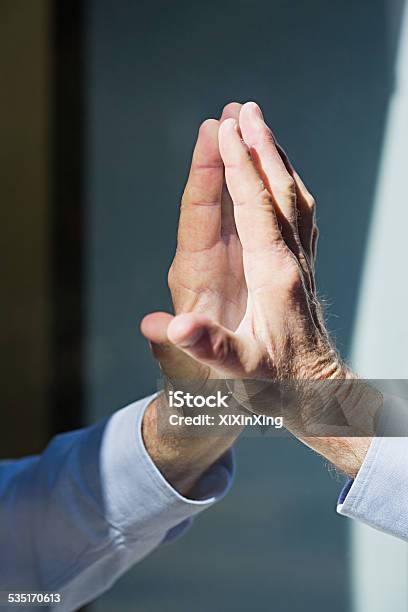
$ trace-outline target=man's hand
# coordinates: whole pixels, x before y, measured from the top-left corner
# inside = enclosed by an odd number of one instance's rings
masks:
[[[225,171],[225,181],[233,206],[222,184],[220,159],[213,148],[214,157],[206,148],[207,162],[202,162],[205,145],[197,146],[188,185],[183,201],[177,254],[171,269],[170,279],[177,315],[152,314],[143,323],[143,333],[155,343],[158,337],[179,354],[176,376],[183,378],[185,372],[191,377],[236,378],[287,380],[320,380],[352,377],[330,343],[315,292],[314,270],[317,236],[314,201],[266,125],[259,107],[253,103],[247,103],[240,109],[239,122],[233,117],[223,120],[218,133],[220,155]],[[340,460],[342,441],[328,438],[308,438],[307,432],[295,431],[298,436],[353,476],[368,447],[369,439],[345,441],[353,450]],[[203,137],[213,124],[206,123],[200,135],[203,143],[211,140]]]
[[[338,375],[342,367],[322,325],[314,289],[313,265],[317,231],[314,221],[314,201],[278,147],[256,104],[248,103],[241,108],[239,119],[229,118],[222,122],[219,131],[219,155],[210,156],[204,164],[197,148],[181,211],[178,251],[170,272],[170,283],[175,301],[176,317],[167,320],[167,340],[202,367],[210,368],[212,378],[297,378],[320,379]],[[143,323],[143,332],[154,342],[154,324],[162,315],[151,315]],[[223,160],[226,184],[233,203],[233,211],[228,199],[222,204]],[[211,125],[205,124],[209,141]]]

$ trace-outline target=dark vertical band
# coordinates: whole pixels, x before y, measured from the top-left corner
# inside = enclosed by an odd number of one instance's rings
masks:
[[[84,83],[83,75],[84,44],[84,0],[52,0],[52,94],[53,98],[52,137],[50,161],[52,169],[52,299],[53,303],[51,408],[52,412],[50,422],[51,434],[77,428],[83,424],[84,385],[83,378],[84,367],[83,340],[84,327],[83,306],[84,294],[83,271],[84,215]]]

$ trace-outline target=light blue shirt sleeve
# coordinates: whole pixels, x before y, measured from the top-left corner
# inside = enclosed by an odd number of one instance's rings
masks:
[[[61,612],[76,609],[108,589],[126,570],[139,561],[165,540],[171,541],[184,530],[195,515],[208,508],[225,494],[230,485],[233,473],[232,453],[228,452],[208,470],[199,483],[197,499],[186,499],[170,486],[153,463],[144,447],[141,431],[142,417],[153,396],[131,404],[95,426],[58,436],[52,440],[42,455],[14,461],[0,461],[0,591],[53,591],[62,593],[64,603],[56,608]]]
[[[398,397],[389,396],[384,398],[384,405],[378,434],[372,441],[364,461],[354,481],[350,480],[343,489],[338,500],[337,511],[342,515],[360,520],[364,523],[384,532],[408,541],[408,401]]]

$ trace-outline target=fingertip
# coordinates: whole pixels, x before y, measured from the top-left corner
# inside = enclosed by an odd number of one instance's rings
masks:
[[[239,122],[240,127],[244,140],[250,147],[259,144],[265,140],[274,140],[273,134],[265,122],[262,112],[259,106],[256,102],[248,102],[243,105],[240,113]]]
[[[150,326],[150,319],[152,315],[149,313],[142,318],[139,324],[139,327],[142,334],[146,337]]]
[[[262,111],[260,107],[256,102],[252,101],[245,102],[242,106],[240,113],[240,117],[249,114],[258,117],[263,120],[264,119]]]
[[[220,126],[219,131],[219,138],[222,138],[224,134],[229,134],[233,132],[238,132],[238,121],[234,118],[230,117],[223,121]]]
[[[206,119],[200,126],[196,145],[194,153],[193,160],[200,165],[215,165],[219,164],[221,167],[221,161],[218,146],[218,141],[219,121],[215,119]]]
[[[230,118],[234,118],[238,120],[240,111],[241,110],[242,104],[234,101],[227,104],[223,108],[220,120],[221,123],[227,119]]]
[[[163,312],[154,312],[156,313],[151,313],[144,316],[140,323],[140,330],[144,337],[151,342],[159,344],[167,342],[167,329],[172,319],[174,318],[171,314]]]
[[[224,130],[232,128],[230,127],[232,126],[236,126],[238,122],[236,121],[238,120],[233,117],[229,117],[224,120],[220,126],[220,130]]]
[[[198,139],[198,145],[205,148],[209,147],[214,148],[214,144],[216,146],[218,139],[218,132],[220,124],[218,120],[214,119],[205,119],[201,124],[199,128]]]
[[[214,130],[218,130],[219,125],[219,121],[217,119],[211,118],[207,118],[200,124],[199,131],[200,135],[202,133],[213,132]]]
[[[247,147],[242,138],[241,130],[237,121],[233,118],[229,118],[222,123],[219,130],[219,150],[225,166],[232,163],[233,158],[238,159],[242,156],[243,152]]]

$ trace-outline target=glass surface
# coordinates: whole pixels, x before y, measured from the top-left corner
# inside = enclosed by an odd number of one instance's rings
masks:
[[[144,313],[172,308],[165,277],[174,252],[179,204],[199,123],[207,117],[218,117],[226,102],[256,100],[285,150],[317,200],[320,231],[318,281],[329,324],[340,350],[364,376],[404,378],[407,371],[407,285],[405,281],[407,206],[400,189],[406,182],[408,127],[408,15],[403,0],[364,1],[244,0],[157,2],[85,0],[81,3],[12,0],[1,6],[1,65],[5,76],[0,125],[2,154],[0,185],[7,214],[2,237],[3,426],[0,435],[1,456],[14,457],[40,452],[56,430],[79,427],[83,400],[82,367],[84,363],[85,422],[92,423],[156,389],[158,370],[138,327]],[[335,514],[335,506],[343,480],[316,455],[289,437],[243,437],[236,445],[237,476],[228,497],[200,517],[180,541],[160,548],[121,578],[113,588],[88,607],[93,612],[183,612],[269,610],[276,612],[375,612],[408,610],[408,545]]]
[[[318,275],[321,294],[327,299],[329,324],[345,357],[349,352],[390,93],[392,88],[393,50],[389,44],[384,1],[372,0],[368,12],[366,3],[340,2],[271,1],[144,3],[91,0],[87,3],[87,241],[86,248],[87,394],[89,422],[155,390],[157,371],[137,327],[142,316],[149,311],[171,309],[165,276],[174,250],[178,207],[199,122],[208,117],[218,117],[225,102],[255,100],[263,107],[267,121],[317,199],[320,236]],[[234,488],[223,502],[198,519],[192,530],[178,543],[163,547],[123,577],[112,590],[91,606],[94,612],[116,609],[149,612],[273,609],[277,612],[313,610],[338,612],[351,609],[351,554],[348,521],[335,515],[335,507],[341,479],[322,466],[322,460],[291,439],[243,439],[237,445],[238,472]]]

